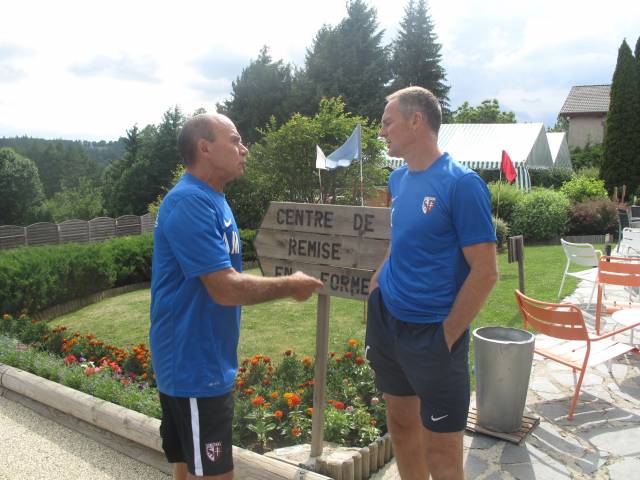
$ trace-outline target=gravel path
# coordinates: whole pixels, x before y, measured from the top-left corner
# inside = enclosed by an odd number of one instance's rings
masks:
[[[96,480],[136,478],[154,480],[167,480],[171,477],[99,443],[79,433],[50,420],[19,404],[0,396],[0,479],[14,480],[35,479],[77,480],[82,478]]]

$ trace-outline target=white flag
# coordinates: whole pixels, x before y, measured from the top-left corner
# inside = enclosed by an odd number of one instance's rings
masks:
[[[316,168],[319,169],[327,170],[327,168],[326,164],[327,160],[326,157],[321,149],[317,144],[316,146],[316,150],[317,154],[316,159]]]

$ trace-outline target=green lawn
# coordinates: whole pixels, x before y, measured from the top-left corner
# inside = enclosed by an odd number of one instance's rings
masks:
[[[283,351],[290,348],[301,354],[313,356],[315,351],[316,309],[317,296],[302,304],[292,300],[281,300],[243,308],[239,356],[243,358],[259,353],[271,356],[277,361]],[[149,310],[149,290],[141,290],[103,301],[52,321],[53,325],[63,325],[82,333],[93,332],[99,339],[124,347],[148,342]],[[525,248],[525,286],[527,294],[542,300],[555,301],[566,259],[560,245],[547,246],[533,246]],[[522,323],[517,311],[513,292],[518,286],[518,269],[516,263],[508,264],[506,252],[499,255],[500,279],[472,327],[495,325],[520,327]],[[331,297],[329,351],[340,351],[349,337],[363,340],[365,327],[363,302]],[[564,290],[565,295],[575,288],[576,280],[568,278]]]

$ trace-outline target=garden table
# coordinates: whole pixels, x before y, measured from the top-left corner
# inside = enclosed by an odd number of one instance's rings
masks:
[[[627,308],[612,313],[611,317],[615,324],[619,324],[623,326],[626,326],[639,323],[640,321],[640,308]],[[634,342],[633,338],[634,329],[630,329],[630,342],[633,346]]]

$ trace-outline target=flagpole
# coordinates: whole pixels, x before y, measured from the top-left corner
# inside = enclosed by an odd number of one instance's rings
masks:
[[[500,168],[500,172],[498,188],[497,202],[496,211],[496,221],[494,227],[494,234],[498,235],[497,234],[497,226],[499,210],[500,193],[501,189],[502,179],[502,168]]]
[[[360,184],[361,202],[361,206],[364,206],[363,179],[363,164],[362,166],[363,159],[361,155],[360,162]]]
[[[323,204],[323,192],[321,178],[321,173],[320,169],[317,169],[318,173],[319,181],[319,186],[320,200],[320,204]]]

